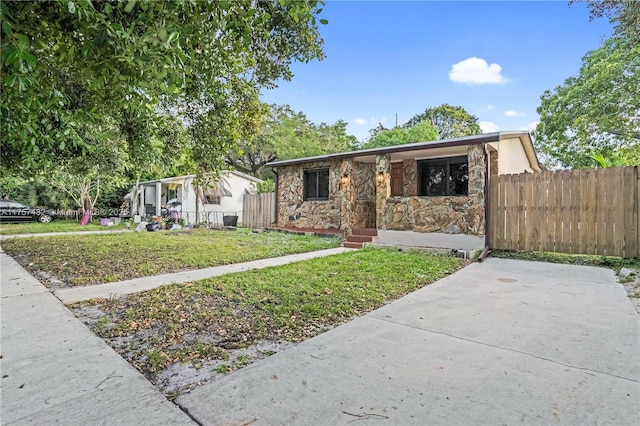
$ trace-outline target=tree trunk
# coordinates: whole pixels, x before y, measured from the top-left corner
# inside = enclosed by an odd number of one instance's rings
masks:
[[[136,183],[132,191],[132,199],[130,215],[133,217],[139,214],[139,210],[138,201],[140,193],[139,188],[140,183],[141,175],[139,172],[136,177]]]

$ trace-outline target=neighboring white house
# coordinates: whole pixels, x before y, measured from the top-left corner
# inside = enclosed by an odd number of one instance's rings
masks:
[[[184,176],[172,177],[152,181],[140,182],[137,193],[137,200],[132,200],[135,193],[135,184],[131,191],[126,197],[132,201],[131,206],[133,213],[143,217],[151,215],[161,216],[171,205],[176,205],[181,218],[190,223],[196,223],[196,192],[193,186],[193,181],[196,175],[188,175]],[[221,193],[204,190],[204,199],[200,200],[199,212],[201,216],[200,221],[222,224],[224,216],[238,216],[238,223],[242,222],[243,199],[245,193],[256,193],[256,183],[262,182],[262,180],[237,171],[225,171],[220,174]]]

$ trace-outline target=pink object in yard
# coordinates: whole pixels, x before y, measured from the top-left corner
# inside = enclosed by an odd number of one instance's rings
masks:
[[[92,211],[90,210],[85,210],[81,219],[80,224],[82,226],[86,225],[90,222],[92,214]]]

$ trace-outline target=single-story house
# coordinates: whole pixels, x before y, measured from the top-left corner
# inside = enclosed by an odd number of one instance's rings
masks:
[[[190,223],[195,223],[196,201],[196,192],[192,183],[196,174],[183,176],[171,177],[139,183],[136,202],[132,202],[132,209],[139,215],[143,217],[151,215],[161,216],[169,206],[178,206],[181,218]],[[206,219],[214,216],[215,221],[222,223],[222,217],[228,215],[238,216],[238,221],[242,222],[243,199],[245,193],[256,193],[256,183],[262,182],[262,180],[237,171],[225,171],[220,174],[217,187],[204,190],[199,201],[199,211]],[[131,200],[136,193],[134,184],[132,191],[126,196]]]
[[[488,182],[492,176],[528,172],[540,172],[541,168],[529,132],[497,132],[473,136],[379,148],[267,163],[276,173],[276,227],[288,228],[325,229],[342,230],[345,235],[364,228],[377,231],[377,243],[397,246],[430,247],[469,250],[485,248]]]

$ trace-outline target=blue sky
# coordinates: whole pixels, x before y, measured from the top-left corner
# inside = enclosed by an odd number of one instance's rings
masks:
[[[587,8],[582,4],[568,5],[567,1],[348,1],[328,0],[320,17],[329,20],[329,24],[320,26],[327,58],[306,64],[297,63],[292,66],[294,76],[292,82],[280,82],[277,89],[264,91],[261,98],[264,102],[290,106],[316,124],[323,122],[332,124],[341,119],[349,123],[348,132],[363,140],[369,136],[369,130],[381,123],[386,127],[393,127],[397,119],[399,125],[427,108],[446,103],[463,106],[468,112],[478,117],[484,132],[532,129],[538,120],[536,112],[542,93],[563,83],[566,78],[578,74],[582,57],[611,35],[611,24],[605,19],[590,21]]]

